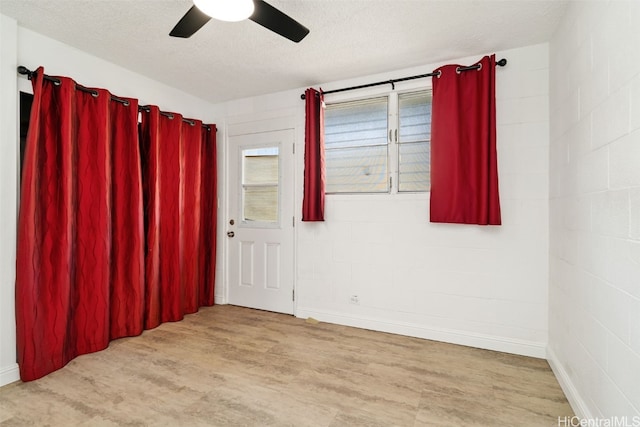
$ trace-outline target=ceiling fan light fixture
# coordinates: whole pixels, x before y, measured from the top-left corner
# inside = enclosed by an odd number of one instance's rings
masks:
[[[254,11],[254,4],[253,0],[193,0],[195,6],[207,15],[219,20],[231,22],[235,22],[244,20],[250,17]]]

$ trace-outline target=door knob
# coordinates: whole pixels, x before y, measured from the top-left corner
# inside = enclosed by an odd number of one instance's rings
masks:
[[[235,235],[236,234],[232,231],[228,231],[227,234],[227,235],[229,238],[233,238]]]

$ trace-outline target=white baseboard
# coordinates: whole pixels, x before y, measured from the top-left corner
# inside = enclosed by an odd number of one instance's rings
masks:
[[[222,305],[227,304],[226,298],[223,297],[225,296],[219,295],[215,295],[214,298],[214,304],[217,305]]]
[[[316,310],[302,307],[298,307],[296,311],[296,317],[303,318],[311,317],[320,321],[337,324],[414,337],[479,348],[539,358],[546,358],[546,343],[534,342],[481,334],[465,331],[426,327],[421,325],[404,322],[380,321],[382,320],[361,316],[347,315],[340,313]]]
[[[588,406],[580,394],[555,354],[549,346],[547,349],[547,360],[575,414],[581,419],[585,419],[589,420],[594,419],[592,412],[589,410]]]
[[[20,379],[19,372],[18,363],[0,369],[0,387],[17,381]]]

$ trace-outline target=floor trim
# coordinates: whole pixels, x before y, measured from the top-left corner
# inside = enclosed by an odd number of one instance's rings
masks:
[[[547,349],[547,360],[570,405],[578,417],[582,419],[593,419],[593,416],[586,403],[573,383],[571,379],[554,352],[549,346]]]
[[[350,326],[378,331],[444,342],[478,348],[504,352],[544,359],[546,355],[546,343],[534,342],[481,334],[465,331],[431,328],[416,324],[400,322],[383,321],[376,319],[333,312],[317,310],[298,306],[295,317],[304,318],[312,317],[317,320],[346,326]]]
[[[0,368],[0,387],[20,380],[18,364],[16,363],[7,367]]]

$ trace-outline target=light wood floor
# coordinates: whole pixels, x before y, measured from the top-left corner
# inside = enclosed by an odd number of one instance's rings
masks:
[[[13,384],[0,388],[0,425],[103,426],[417,426],[558,426],[558,416],[574,415],[546,361],[537,359],[322,323],[314,324],[289,316],[230,306],[216,306],[188,316],[181,322],[165,324],[138,337],[116,340],[105,351],[79,357],[62,369],[34,382]]]

